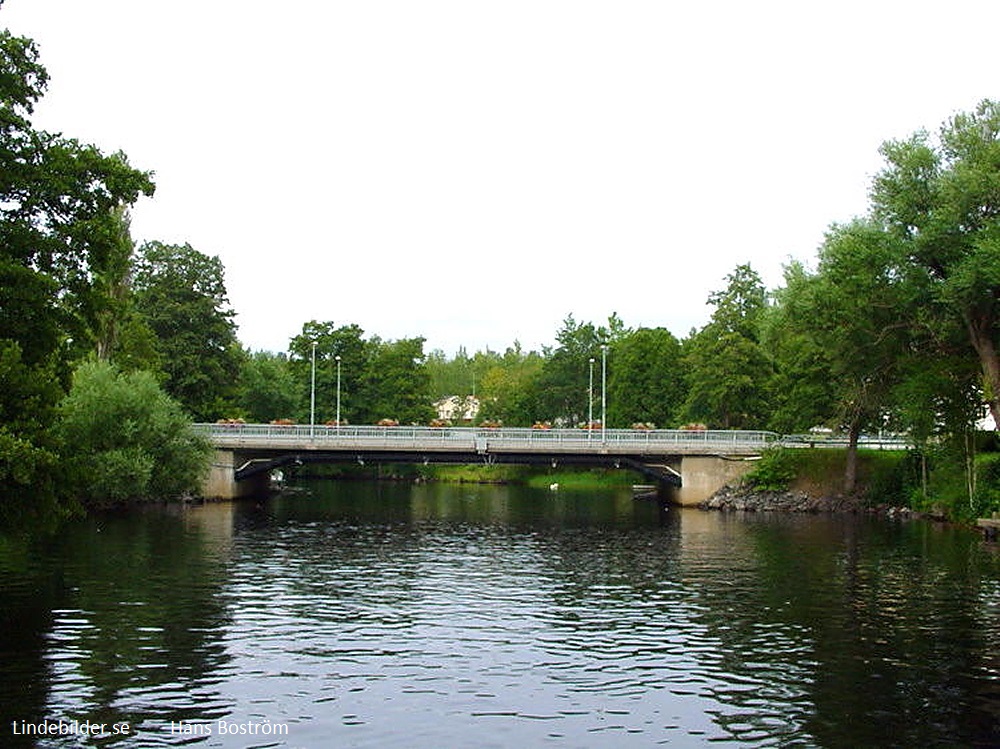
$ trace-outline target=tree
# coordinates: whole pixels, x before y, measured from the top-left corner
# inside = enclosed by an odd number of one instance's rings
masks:
[[[25,362],[34,363],[57,351],[66,337],[79,344],[94,337],[97,309],[94,297],[94,281],[113,260],[109,253],[122,207],[153,191],[150,175],[132,168],[122,153],[106,156],[95,147],[31,128],[30,115],[47,87],[48,76],[38,57],[34,42],[0,30],[0,157],[0,284],[4,314],[0,318],[0,337],[18,341]]]
[[[480,379],[479,396],[481,405],[480,419],[494,421],[511,426],[531,426],[536,419],[539,409],[536,400],[538,391],[537,382],[544,365],[544,358],[535,351],[525,352],[517,341],[500,357],[478,354],[474,357],[488,365]]]
[[[122,205],[114,210],[109,222],[104,252],[106,259],[100,271],[96,274],[91,288],[93,328],[96,355],[99,360],[111,361],[121,347],[122,329],[133,312],[131,280],[134,248],[130,233],[130,218]]]
[[[794,261],[785,267],[784,286],[773,293],[775,303],[764,318],[762,328],[762,344],[774,367],[772,411],[767,427],[783,434],[802,432],[834,422],[832,406],[835,402],[834,381],[830,376],[827,352],[811,326],[811,315],[822,312],[822,301],[815,293],[815,276],[800,262]]]
[[[758,274],[747,264],[742,264],[726,277],[727,285],[725,289],[711,293],[707,302],[716,308],[709,323],[685,342],[684,356],[687,373],[688,393],[683,411],[687,419],[727,429],[760,428],[768,420],[771,364],[760,342],[760,328],[767,306],[768,294]]]
[[[640,328],[617,341],[614,350],[614,364],[608,384],[608,402],[609,422],[624,425],[637,422],[652,423],[666,428],[674,422],[685,397],[684,374],[680,343],[671,332],[663,328]]]
[[[54,417],[56,404],[63,393],[60,381],[53,367],[45,369],[23,362],[19,345],[14,341],[0,340],[0,519],[5,521],[31,514],[42,515],[53,514],[58,495],[57,482],[59,467],[57,447],[48,431]]]
[[[67,463],[70,480],[84,503],[91,507],[102,507],[132,501],[175,498],[186,492],[197,491],[208,467],[210,444],[191,430],[190,421],[179,404],[167,396],[149,372],[139,372],[122,375],[111,364],[90,361],[77,368],[70,392],[60,404],[57,431]]]
[[[366,340],[362,337],[364,332],[359,326],[353,324],[336,327],[333,322],[311,321],[303,325],[303,332],[292,339],[290,346],[291,359],[290,366],[304,396],[300,402],[300,419],[308,422],[312,389],[312,360],[314,342],[316,363],[316,420],[321,423],[335,419],[337,388],[337,357],[340,357],[341,422],[374,423],[382,419],[394,419],[404,423],[427,423],[433,416],[430,389],[430,379],[425,367],[424,338],[418,338],[384,341],[376,337]]]
[[[474,394],[477,388],[479,377],[476,366],[477,362],[469,356],[465,348],[461,347],[453,358],[449,359],[443,350],[437,349],[427,355],[425,362],[430,381],[430,385],[432,396],[435,400],[455,395],[464,396]]]
[[[309,422],[311,404],[313,347],[315,342],[316,380],[316,420],[321,423],[335,420],[338,384],[338,360],[339,356],[341,421],[359,423],[368,418],[363,401],[363,385],[369,358],[369,347],[363,336],[365,331],[356,324],[336,326],[333,321],[321,322],[313,320],[304,324],[301,333],[292,338],[289,347],[289,368],[298,387],[299,397],[297,411],[299,421]]]
[[[165,390],[178,401],[199,421],[213,421],[227,413],[235,395],[242,354],[235,334],[234,313],[229,306],[224,279],[224,268],[218,257],[210,257],[195,250],[189,245],[170,245],[159,242],[147,242],[140,249],[134,272],[134,288],[136,308],[156,337],[156,348],[161,356]]]
[[[103,296],[95,291],[95,279],[105,272],[110,261],[106,239],[115,231],[116,213],[143,194],[153,194],[150,174],[133,169],[123,154],[103,155],[96,147],[34,129],[30,120],[34,107],[44,93],[49,79],[33,42],[0,29],[0,392],[0,479],[1,515],[18,514],[30,505],[52,507],[53,487],[58,461],[48,433],[55,405],[68,383],[69,361],[77,351],[87,350],[95,339]]]
[[[556,334],[557,346],[554,351],[547,352],[542,370],[535,383],[537,389],[535,402],[539,410],[536,418],[572,425],[583,423],[589,416],[588,394],[590,390],[590,360],[594,359],[596,370],[594,390],[595,398],[600,391],[600,375],[605,355],[602,347],[607,345],[611,349],[630,332],[614,312],[609,318],[607,326],[596,326],[592,323],[578,323],[570,313],[564,320],[562,327]],[[613,358],[609,352],[607,361],[611,362]]]
[[[854,492],[857,475],[857,451],[860,435],[866,430],[880,431],[888,422],[894,410],[894,393],[902,378],[902,365],[914,347],[912,288],[893,266],[898,251],[897,240],[874,221],[861,220],[831,227],[821,248],[817,273],[809,275],[798,265],[786,271],[786,289],[779,295],[780,307],[769,323],[783,395],[778,401],[784,408],[783,417],[800,429],[824,423],[844,430],[849,437],[844,482],[845,492]]]
[[[245,354],[241,369],[239,393],[237,398],[238,414],[252,423],[264,423],[278,419],[286,418],[295,413],[299,406],[300,398],[299,390],[285,354],[275,354],[265,350]]]
[[[938,319],[938,324],[959,325],[981,370],[985,400],[996,423],[1000,427],[1000,219],[1000,102],[985,100],[971,113],[958,113],[941,127],[936,143],[926,132],[918,132],[906,140],[886,142],[881,149],[888,165],[874,180],[872,195],[874,216],[885,221],[895,236],[902,240],[899,265],[909,273],[917,273],[926,294],[926,311]]]
[[[369,342],[370,351],[363,389],[364,394],[363,413],[369,423],[388,418],[407,424],[425,424],[435,415],[431,403],[429,376],[424,368],[423,338],[418,337],[393,341],[382,341],[376,338]]]

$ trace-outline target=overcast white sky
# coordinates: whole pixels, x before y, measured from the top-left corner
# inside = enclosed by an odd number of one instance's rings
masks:
[[[308,319],[356,324],[386,339],[423,335],[430,349],[502,350],[516,340],[528,349],[551,343],[565,315],[601,324],[615,310],[628,326],[665,326],[681,337],[708,320],[707,296],[738,263],[750,262],[771,288],[780,284],[782,264],[792,257],[811,261],[828,225],[866,212],[869,181],[881,166],[878,147],[1000,95],[996,36],[1000,6],[995,0],[690,1],[655,0],[282,0],[5,0],[0,12],[3,27],[36,40],[52,82],[33,119],[36,126],[128,155],[132,165],[155,172],[156,194],[133,208],[133,238],[184,244],[222,258],[243,344],[280,352]]]

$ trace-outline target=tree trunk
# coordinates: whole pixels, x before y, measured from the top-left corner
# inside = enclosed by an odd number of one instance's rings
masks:
[[[991,332],[991,326],[985,321],[972,318],[966,318],[971,342],[979,357],[981,366],[985,381],[987,400],[987,404],[994,421],[994,429],[1000,429],[1000,359]]]
[[[860,423],[854,420],[849,427],[848,436],[848,443],[846,455],[844,481],[844,492],[849,495],[855,492],[857,480],[858,444],[860,433]]]

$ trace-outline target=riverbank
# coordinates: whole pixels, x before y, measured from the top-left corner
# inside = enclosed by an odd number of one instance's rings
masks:
[[[731,512],[738,511],[747,512],[830,513],[870,514],[892,518],[911,519],[947,520],[941,512],[919,512],[910,508],[885,504],[873,504],[862,496],[855,495],[849,496],[834,493],[817,495],[801,490],[773,491],[760,491],[745,485],[727,485],[699,505],[699,509]]]

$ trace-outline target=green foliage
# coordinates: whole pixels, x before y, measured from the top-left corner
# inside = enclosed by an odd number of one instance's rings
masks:
[[[9,520],[53,512],[57,501],[58,457],[49,430],[55,411],[55,407],[63,392],[55,367],[48,363],[30,364],[24,361],[18,343],[0,339],[0,520]]]
[[[730,429],[760,428],[768,419],[772,364],[760,342],[761,325],[767,306],[767,293],[759,276],[749,265],[739,265],[727,278],[727,289],[711,293],[708,301],[716,308],[709,323],[684,344],[684,361],[687,374],[687,399],[682,410],[685,420],[705,423],[712,427]]]
[[[537,420],[539,411],[536,401],[538,390],[537,382],[544,365],[544,358],[535,351],[526,352],[516,343],[505,351],[502,357],[491,356],[480,380],[478,394],[481,405],[480,418],[498,421],[508,426],[530,426]]]
[[[189,245],[170,245],[150,241],[142,246],[135,264],[133,285],[136,307],[153,333],[164,376],[163,387],[199,421],[213,421],[227,413],[234,399],[242,355],[235,333],[234,312],[230,309],[226,293],[223,267],[218,257],[210,257],[195,250]]]
[[[312,369],[315,342],[315,367],[316,419],[318,423],[334,420],[336,416],[338,378],[340,385],[341,420],[350,423],[365,423],[366,414],[362,413],[362,387],[368,364],[369,349],[361,328],[355,324],[337,326],[332,322],[320,322],[313,320],[304,324],[301,333],[292,338],[289,347],[289,367],[297,389],[296,419],[306,424],[310,416]]]
[[[296,413],[299,401],[298,388],[287,357],[283,354],[275,354],[265,351],[259,351],[244,356],[241,368],[240,385],[235,412],[225,415],[230,418],[241,417],[252,423],[265,423],[278,419],[287,418]]]
[[[964,354],[979,365],[983,379],[983,392],[996,420],[1000,425],[1000,322],[1000,272],[1000,102],[986,100],[972,112],[957,114],[942,126],[935,142],[927,132],[920,132],[905,140],[888,142],[881,149],[888,165],[875,179],[872,194],[874,215],[884,222],[903,245],[899,263],[899,273],[908,276],[923,294],[919,311],[923,322],[934,334],[935,341],[947,344],[962,336],[967,343]]]
[[[425,424],[435,415],[431,406],[430,379],[424,364],[423,338],[402,339],[397,341],[382,341],[377,336],[365,341],[362,329],[355,324],[335,327],[333,322],[310,321],[304,325],[302,333],[292,338],[290,368],[299,390],[299,421],[309,422],[312,390],[313,358],[315,353],[316,422],[335,420],[339,369],[341,421],[358,424],[371,424],[383,419],[393,419],[403,423]]]
[[[469,356],[463,346],[450,360],[442,350],[434,350],[427,355],[425,363],[430,382],[429,387],[434,400],[456,395],[463,396],[475,394],[486,368],[490,367],[490,361],[500,357],[491,351],[477,353],[474,358]]]
[[[746,486],[758,491],[786,491],[800,472],[802,452],[797,450],[781,447],[773,447],[765,451],[752,470],[743,476],[743,481]]]
[[[976,462],[977,478],[975,490],[970,502],[969,513],[969,518],[989,517],[996,512],[1000,512],[1000,453],[995,452],[978,455]]]
[[[0,298],[5,313],[0,320],[0,337],[19,342],[24,360],[32,365],[57,352],[65,338],[72,338],[79,345],[94,339],[102,295],[95,292],[95,282],[115,260],[109,249],[109,237],[115,234],[122,205],[132,204],[140,194],[152,194],[153,186],[149,175],[131,168],[123,154],[105,155],[93,146],[34,129],[29,121],[35,105],[44,92],[48,78],[32,41],[0,31],[0,168]]]
[[[429,480],[450,483],[524,483],[527,473],[526,467],[517,465],[483,464],[452,465],[444,464],[438,465],[433,464],[426,466],[415,466],[422,478]]]
[[[911,497],[921,484],[923,467],[923,455],[916,451],[887,451],[863,450],[859,452],[861,467],[861,475],[860,480],[865,489],[865,495],[870,503],[901,507],[908,505]]]
[[[133,169],[123,154],[105,155],[93,146],[32,128],[31,118],[35,105],[44,93],[48,79],[33,42],[1,30],[0,35],[0,518],[56,515],[61,466],[51,431],[56,404],[64,393],[69,359],[109,336],[105,324],[113,295],[108,284],[119,268],[122,255],[115,252],[125,207],[154,189],[149,174]]]
[[[961,436],[942,440],[924,452],[926,481],[914,481],[910,491],[910,506],[917,510],[941,513],[955,521],[970,521],[980,517],[985,517],[1000,509],[1000,453],[992,452],[977,453],[977,444],[981,442],[974,434],[968,433]]]
[[[365,422],[372,423],[384,418],[390,418],[405,424],[427,424],[435,415],[431,403],[428,375],[423,368],[423,337],[385,342],[376,339],[370,342],[369,355],[363,388],[363,398],[360,405],[362,418]]]
[[[762,342],[774,364],[773,395],[768,427],[781,433],[801,433],[819,425],[837,426],[833,411],[835,382],[829,375],[830,369],[827,352],[809,324],[805,322],[815,316],[818,303],[815,293],[815,280],[802,263],[792,262],[785,269],[784,279],[785,285],[774,293],[775,304],[765,316],[762,331]]]
[[[607,328],[595,326],[591,323],[579,323],[569,314],[555,337],[559,345],[546,357],[535,384],[534,404],[537,409],[533,420],[551,422],[567,426],[573,426],[586,422],[589,414],[588,394],[593,393],[595,399],[599,399],[603,356],[602,346],[611,345],[610,332]],[[600,418],[600,408],[594,407],[595,419]],[[590,385],[592,371],[594,385],[592,391]]]
[[[92,362],[81,365],[75,373],[70,394],[60,403],[57,430],[69,470],[70,483],[88,507],[101,507],[133,501],[172,498],[197,490],[208,465],[210,450],[207,442],[193,433],[188,419],[179,405],[162,391],[153,376],[144,372],[121,374],[110,363]]]
[[[608,403],[609,423],[624,426],[639,422],[654,424],[661,428],[672,427],[678,419],[680,408],[686,397],[684,370],[680,343],[671,332],[663,328],[640,328],[622,337],[614,346],[614,366],[610,371],[608,386]]]

